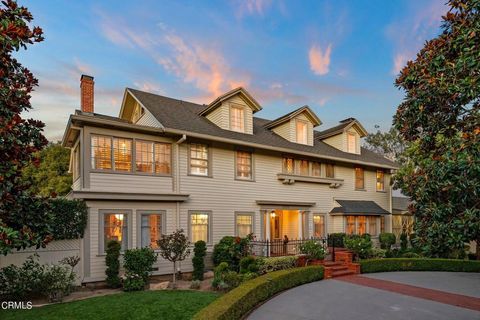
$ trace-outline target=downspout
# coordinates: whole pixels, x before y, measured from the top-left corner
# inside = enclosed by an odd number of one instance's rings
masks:
[[[187,137],[184,133],[181,138],[175,143],[176,145],[176,155],[175,153],[176,170],[175,177],[176,175],[175,184],[175,193],[180,193],[180,144],[181,144],[185,141]],[[177,200],[176,205],[176,228],[178,229],[180,226],[180,204]]]

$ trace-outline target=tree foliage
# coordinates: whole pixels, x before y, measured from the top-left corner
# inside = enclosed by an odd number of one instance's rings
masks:
[[[71,190],[72,180],[72,176],[69,172],[70,151],[66,148],[62,147],[60,143],[51,143],[38,153],[39,165],[29,164],[24,170],[23,174],[24,180],[31,181],[30,191],[35,194],[47,197],[53,194],[61,196],[65,195]]]
[[[365,148],[383,156],[392,161],[395,161],[400,163],[403,161],[406,147],[406,143],[402,138],[398,131],[395,127],[390,128],[389,131],[383,132],[379,130],[379,126],[377,125],[374,127],[378,130],[374,133],[370,133],[365,137],[364,144]]]
[[[157,241],[160,251],[161,257],[169,261],[173,262],[173,287],[176,283],[176,272],[177,274],[176,263],[179,261],[183,261],[190,253],[190,249],[188,249],[189,244],[190,244],[183,230],[180,229],[169,235],[162,235],[160,240]]]
[[[34,245],[38,247],[43,246],[50,241],[48,223],[48,204],[42,199],[29,192],[29,182],[22,180],[22,169],[32,162],[38,165],[38,157],[36,153],[46,145],[47,141],[42,134],[44,123],[31,119],[22,119],[21,114],[31,109],[30,94],[37,84],[37,80],[29,70],[21,65],[12,55],[16,50],[25,49],[29,45],[43,40],[42,31],[39,27],[30,28],[30,24],[33,18],[30,12],[24,7],[19,7],[14,1],[8,0],[0,3],[0,43],[1,47],[0,58],[0,174],[0,252],[6,254],[14,248],[23,248]]]
[[[442,33],[436,38],[427,42],[414,61],[409,61],[396,80],[396,85],[405,91],[405,99],[399,106],[393,122],[401,136],[409,145],[406,154],[408,159],[396,175],[395,185],[413,200],[410,210],[416,217],[415,231],[417,244],[422,247],[425,254],[436,257],[456,257],[464,253],[464,244],[473,240],[480,241],[480,115],[480,0],[449,0],[450,11],[443,17]],[[477,257],[480,257],[480,250],[477,244]]]

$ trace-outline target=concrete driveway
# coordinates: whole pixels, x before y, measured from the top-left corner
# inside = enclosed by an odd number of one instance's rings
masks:
[[[341,320],[345,319],[366,320],[384,319],[395,320],[413,319],[440,320],[447,320],[480,319],[480,273],[418,272],[389,272],[325,280],[305,285],[286,291],[262,305],[249,316],[250,320],[314,319],[325,320]]]

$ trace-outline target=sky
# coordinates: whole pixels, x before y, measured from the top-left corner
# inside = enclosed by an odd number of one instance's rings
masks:
[[[39,78],[39,86],[32,95],[33,110],[24,116],[42,120],[46,123],[45,134],[48,139],[54,141],[61,139],[69,116],[80,106],[79,82],[81,74],[87,74],[95,77],[95,112],[117,116],[125,88],[130,87],[183,100],[207,104],[217,96],[235,87],[244,86],[264,108],[256,116],[269,119],[274,119],[304,105],[311,106],[323,123],[317,130],[322,130],[335,125],[342,119],[355,117],[371,132],[378,124],[382,130],[389,130],[396,109],[404,95],[394,84],[396,76],[409,59],[413,59],[426,40],[433,38],[440,32],[441,16],[447,12],[446,0],[283,1],[263,0],[182,1],[21,1],[34,15],[33,25],[41,26],[46,40],[16,54],[17,58]]]

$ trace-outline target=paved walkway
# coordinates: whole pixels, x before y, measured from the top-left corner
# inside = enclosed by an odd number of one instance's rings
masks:
[[[391,320],[410,319],[447,320],[480,319],[480,274],[468,273],[422,272],[393,272],[347,277],[321,281],[301,286],[287,291],[279,295],[258,308],[247,318],[252,320],[265,319],[320,319],[325,320],[351,319],[362,320],[387,319]]]

